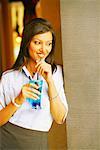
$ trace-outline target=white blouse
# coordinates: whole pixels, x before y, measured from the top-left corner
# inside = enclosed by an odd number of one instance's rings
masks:
[[[52,124],[53,120],[52,116],[50,112],[50,104],[48,94],[48,86],[45,80],[42,76],[39,75],[39,79],[42,79],[43,81],[43,85],[41,99],[41,109],[33,109],[30,104],[26,101],[24,101],[24,102],[21,106],[13,115],[9,120],[11,123],[19,126],[24,128],[41,131],[45,131],[45,132],[49,131],[50,128]],[[34,76],[33,79],[25,66],[20,70],[11,70],[4,72],[0,81],[0,110],[1,110],[10,103],[13,98],[17,97],[17,96],[20,92],[23,85],[29,83],[30,79],[32,80],[36,80],[37,78],[37,74],[36,72]],[[53,79],[57,90],[62,101],[62,102],[68,110],[68,107],[65,94],[64,91],[63,83],[62,68],[60,65],[57,65],[57,70],[53,75]]]

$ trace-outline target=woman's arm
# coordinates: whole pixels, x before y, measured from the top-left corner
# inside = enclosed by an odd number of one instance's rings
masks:
[[[50,99],[50,105],[51,113],[54,119],[58,124],[62,124],[64,121],[66,117],[68,111],[62,102],[59,96],[59,93],[57,91],[53,80],[51,65],[47,63],[43,60],[40,61],[36,63],[38,64],[35,66],[37,68],[37,72],[43,76],[46,81],[48,85],[48,92]]]
[[[13,100],[4,108],[0,111],[0,126],[1,126],[7,123],[12,116],[22,104],[24,102],[24,98],[22,92],[22,90],[19,95],[14,99],[14,103]]]
[[[0,111],[0,126],[1,126],[8,122],[11,117],[15,112],[18,108],[19,107],[16,107],[12,102],[10,103],[4,108]]]
[[[59,94],[56,89],[53,79],[51,78],[48,82],[48,90],[50,101],[50,106],[51,112],[53,117],[56,122],[56,123],[61,124],[65,121],[66,116],[68,112],[67,108],[65,107],[61,100],[59,96]]]
[[[40,92],[38,90],[39,87],[35,84],[34,85],[30,84],[27,84],[23,86],[21,91],[17,97],[16,97],[14,101],[16,102],[14,103],[15,102],[10,102],[7,106],[0,111],[0,126],[1,126],[8,122],[9,120],[12,116],[17,110],[19,107],[20,106],[21,106],[27,97],[34,99],[37,99],[38,97],[39,94],[40,96]]]

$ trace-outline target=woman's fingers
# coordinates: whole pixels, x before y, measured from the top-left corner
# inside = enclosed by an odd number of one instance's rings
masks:
[[[37,73],[38,71],[41,75],[42,70],[45,71],[43,66],[41,65],[37,68]]]
[[[38,64],[35,65],[35,68],[38,68],[43,62],[44,61],[40,61],[36,63]]]
[[[24,97],[27,98],[27,97],[30,98],[38,99],[39,98],[39,94],[40,96],[41,94],[38,89],[39,88],[38,85],[34,84],[29,85],[31,84],[26,84],[23,88],[22,92]]]
[[[39,92],[40,91],[31,87],[26,87],[25,90],[26,91],[32,92],[38,95],[41,95],[41,93]]]
[[[38,85],[34,83],[35,84],[32,83],[27,84],[30,85],[28,86],[36,89],[40,88],[39,87]]]
[[[32,92],[28,91],[25,93],[25,97],[27,98],[31,98],[36,100],[39,99],[39,96],[36,94]]]
[[[44,72],[48,72],[49,70],[47,64],[40,64],[37,68],[37,72],[41,73],[42,70],[44,70]]]
[[[45,63],[45,60],[43,59],[39,61],[36,61],[37,63],[35,66],[36,69],[40,64]]]
[[[42,77],[44,74],[44,70],[42,68],[41,73]]]
[[[41,94],[39,90],[33,89],[32,90],[32,87],[30,91],[38,95],[42,95]]]

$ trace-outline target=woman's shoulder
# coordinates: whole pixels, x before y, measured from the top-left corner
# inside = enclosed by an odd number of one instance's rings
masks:
[[[57,74],[62,74],[62,67],[63,69],[62,65],[56,65],[57,68],[54,74],[56,75]]]
[[[8,70],[3,72],[2,73],[0,77],[0,84],[4,84],[4,86],[6,82],[7,83],[10,81],[9,78],[10,80],[9,75],[11,74],[12,70]]]
[[[57,69],[53,76],[53,79],[58,90],[63,84],[63,66],[61,65],[57,65]]]
[[[53,77],[55,80],[59,80],[59,79],[63,78],[63,69],[62,65],[56,65],[57,67],[56,72],[54,72]]]
[[[10,78],[15,76],[18,72],[18,70],[10,69],[5,71],[4,71],[1,76],[1,78],[9,79],[7,78],[11,77]]]
[[[57,67],[58,71],[62,71],[62,65],[57,65]]]

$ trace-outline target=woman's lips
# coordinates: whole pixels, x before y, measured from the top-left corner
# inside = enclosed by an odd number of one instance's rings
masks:
[[[44,54],[40,53],[38,53],[38,56],[42,58],[44,57]]]

